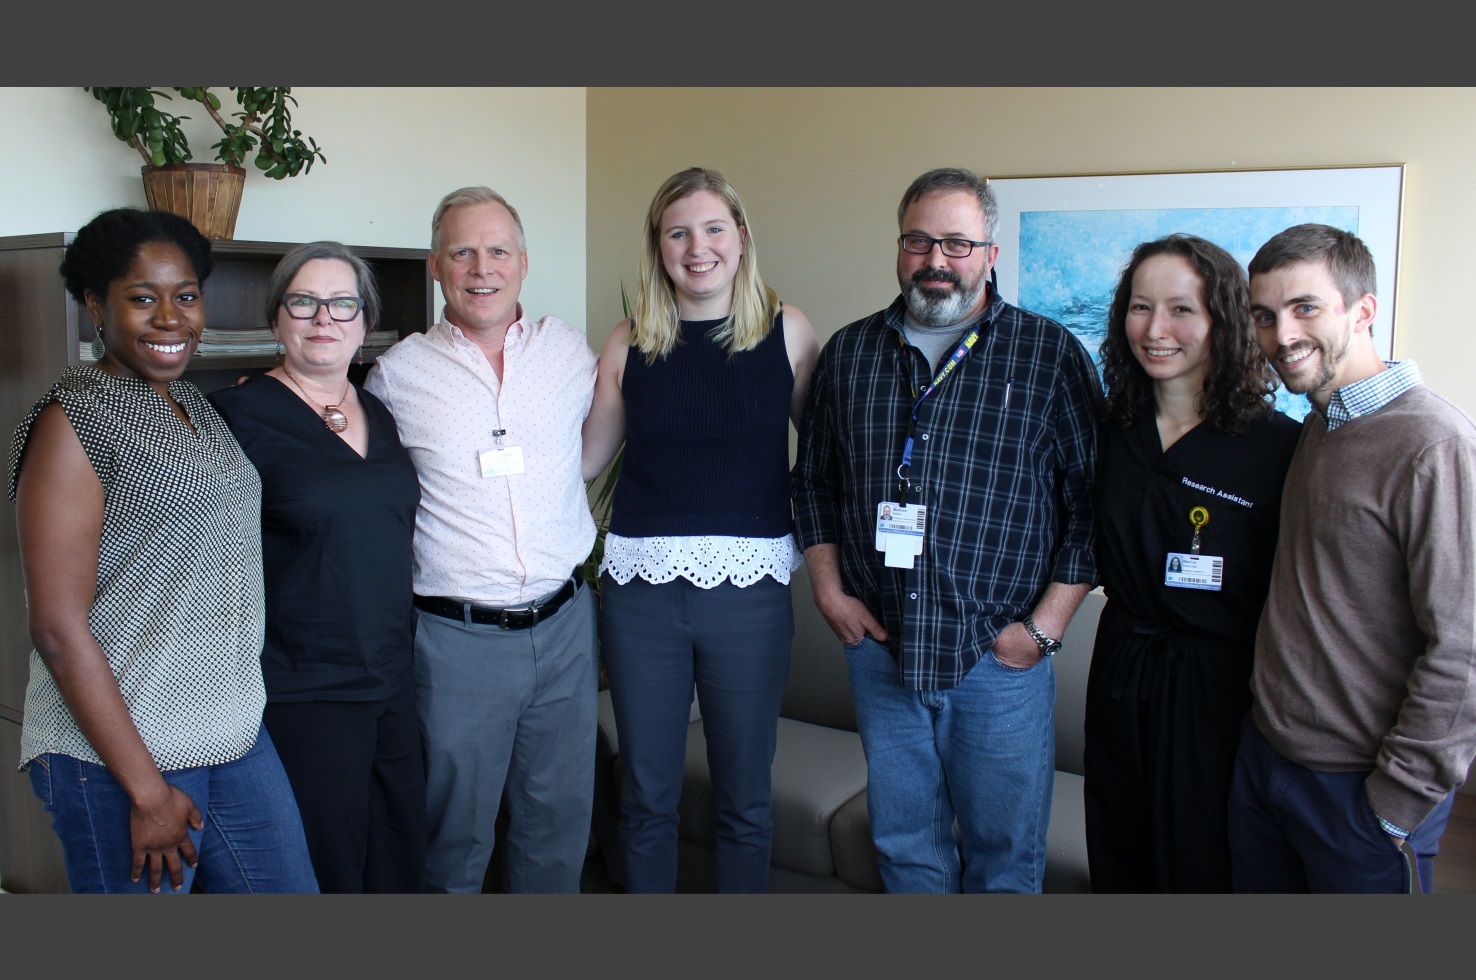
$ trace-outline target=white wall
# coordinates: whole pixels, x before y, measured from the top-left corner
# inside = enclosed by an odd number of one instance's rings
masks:
[[[586,121],[584,88],[295,88],[294,126],[316,140],[327,156],[308,173],[274,182],[249,165],[235,239],[293,242],[328,238],[354,245],[428,248],[430,216],[444,193],[467,184],[486,184],[504,195],[519,211],[527,232],[530,270],[520,299],[530,314],[556,313],[582,329],[586,325],[585,222]],[[80,87],[68,88],[0,88],[0,122],[8,150],[0,160],[0,235],[75,231],[97,212],[120,205],[145,206],[138,153],[112,137],[104,107]],[[184,124],[196,162],[211,162],[219,132],[200,106],[177,97],[165,107],[192,118]],[[222,88],[223,115],[231,108],[231,94]]]

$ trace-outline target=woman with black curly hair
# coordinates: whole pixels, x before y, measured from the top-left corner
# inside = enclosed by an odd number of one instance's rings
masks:
[[[1277,535],[1282,484],[1301,426],[1272,407],[1276,380],[1253,334],[1246,273],[1228,252],[1201,237],[1175,234],[1137,246],[1117,285],[1100,354],[1108,392],[1099,435],[1096,488],[1098,569],[1108,601],[1100,619],[1088,681],[1085,736],[1086,834],[1093,892],[1230,892],[1226,805],[1241,721],[1250,704],[1249,682],[1255,633],[1267,590]]]
[[[68,367],[20,424],[12,444],[9,493],[15,504],[33,650],[21,732],[21,761],[62,845],[72,892],[161,892],[165,877],[172,891],[318,892],[291,786],[261,720],[265,700],[261,664],[264,616],[259,476],[223,421],[194,384],[180,380],[204,328],[202,287],[213,266],[209,243],[186,219],[164,212],[122,208],[101,213],[83,227],[66,249],[61,267],[67,290],[90,314],[102,350],[95,364]]]

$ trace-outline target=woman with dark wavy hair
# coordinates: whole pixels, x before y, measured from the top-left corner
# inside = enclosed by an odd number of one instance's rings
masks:
[[[1201,238],[1178,233],[1137,246],[1116,289],[1100,354],[1108,392],[1099,437],[1096,490],[1098,568],[1108,601],[1101,617],[1088,681],[1085,763],[1086,832],[1093,892],[1230,892],[1226,805],[1241,720],[1250,705],[1249,681],[1255,631],[1266,596],[1277,534],[1282,484],[1301,426],[1272,407],[1276,380],[1253,334],[1246,273],[1227,251]]]

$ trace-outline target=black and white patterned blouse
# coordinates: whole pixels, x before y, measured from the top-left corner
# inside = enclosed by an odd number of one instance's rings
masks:
[[[9,498],[14,501],[23,452],[35,419],[51,401],[60,402],[105,490],[96,593],[89,614],[89,626],[108,659],[134,723],[161,771],[228,762],[245,754],[255,742],[265,701],[260,662],[264,625],[259,476],[220,417],[194,384],[176,380],[168,388],[196,428],[192,432],[148,382],[70,366],[16,429],[10,456]],[[21,769],[42,753],[55,752],[97,763],[102,761],[79,729],[41,657],[32,650],[21,737]]]

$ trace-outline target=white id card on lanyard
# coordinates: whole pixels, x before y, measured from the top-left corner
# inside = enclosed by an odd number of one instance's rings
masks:
[[[926,519],[926,507],[922,505],[908,505],[891,502],[884,502],[878,505],[875,548],[884,553],[884,564],[889,567],[912,568],[916,557],[922,553]]]
[[[492,432],[495,442],[495,448],[484,450],[479,453],[479,463],[482,478],[504,477],[524,472],[524,461],[521,446],[504,446],[506,430],[500,426]]]
[[[482,478],[503,477],[524,472],[523,454],[520,446],[483,450],[478,456]]]

